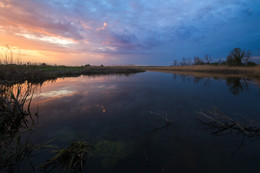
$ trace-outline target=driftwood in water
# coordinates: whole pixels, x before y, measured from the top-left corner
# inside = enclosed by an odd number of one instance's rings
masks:
[[[161,126],[154,128],[154,129],[144,133],[145,134],[153,134],[153,133],[165,128],[166,128],[171,125],[172,121],[168,119],[168,116],[166,112],[166,116],[162,116],[161,114],[152,112],[150,112],[148,113],[154,114],[160,116],[164,121],[165,119],[165,124]]]
[[[229,134],[234,132],[238,134],[242,134],[248,137],[254,137],[259,136],[260,129],[259,125],[256,124],[256,121],[252,120],[247,123],[240,123],[240,122],[233,119],[226,115],[215,107],[213,107],[211,111],[206,111],[205,113],[202,109],[198,114],[202,115],[202,118],[198,118],[199,122],[205,127],[209,129],[214,131],[210,134],[217,135],[224,135]]]

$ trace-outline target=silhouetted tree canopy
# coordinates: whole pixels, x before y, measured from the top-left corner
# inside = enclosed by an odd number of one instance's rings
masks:
[[[242,51],[240,48],[234,48],[230,53],[228,56],[226,61],[227,65],[234,66],[239,66],[243,65],[242,60],[244,58],[245,54],[245,50]]]

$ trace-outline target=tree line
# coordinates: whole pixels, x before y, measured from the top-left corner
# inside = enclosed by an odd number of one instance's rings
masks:
[[[199,56],[196,56],[192,58],[187,58],[183,57],[179,63],[177,60],[174,60],[172,66],[179,66],[198,65],[219,65],[238,66],[253,66],[258,65],[254,62],[250,61],[252,54],[250,50],[246,51],[241,49],[242,48],[234,48],[229,54],[226,59],[227,60],[220,60],[216,62],[213,62],[212,57],[209,55],[205,55],[204,58],[200,58]]]

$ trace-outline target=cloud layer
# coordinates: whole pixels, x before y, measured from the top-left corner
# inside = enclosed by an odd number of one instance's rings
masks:
[[[91,0],[87,1],[75,0],[54,0],[50,1],[40,0],[2,0],[0,3],[0,46],[7,44],[17,47],[22,50],[31,50],[38,51],[47,62],[53,62],[67,64],[101,63],[108,64],[152,64],[167,65],[174,59],[180,59],[184,56],[202,56],[205,54],[210,54],[216,58],[225,58],[226,54],[234,47],[239,47],[251,50],[256,57],[260,54],[257,50],[260,46],[260,2],[256,0],[231,0],[227,1],[221,0],[201,0],[197,1],[187,0],[172,0],[166,1],[152,0],[148,1],[144,0]]]

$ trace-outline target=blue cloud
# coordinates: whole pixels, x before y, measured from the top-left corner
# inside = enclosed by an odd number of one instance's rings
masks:
[[[191,56],[209,54],[224,57],[228,54],[227,49],[239,46],[251,49],[257,55],[257,46],[248,47],[248,45],[255,45],[256,41],[259,41],[260,29],[259,18],[260,20],[260,2],[256,0],[249,1],[243,0],[200,0],[196,1],[188,0],[174,0],[164,1],[152,0],[148,1],[144,0],[90,0],[86,1],[78,0],[56,0],[52,1],[38,0],[27,0],[22,3],[18,0],[14,0],[19,10],[27,11],[28,18],[33,18],[27,21],[27,25],[37,25],[36,27],[45,28],[48,32],[79,41],[87,40],[95,46],[91,48],[81,44],[80,50],[94,51],[117,54],[130,53],[143,55],[150,53],[159,57],[160,61],[163,61],[162,56],[166,54],[173,59],[181,58],[184,56]],[[19,14],[13,11],[8,17],[17,22]],[[7,15],[0,12],[1,15],[5,16]],[[106,21],[107,27],[103,26]],[[15,16],[12,19],[11,15]]]

